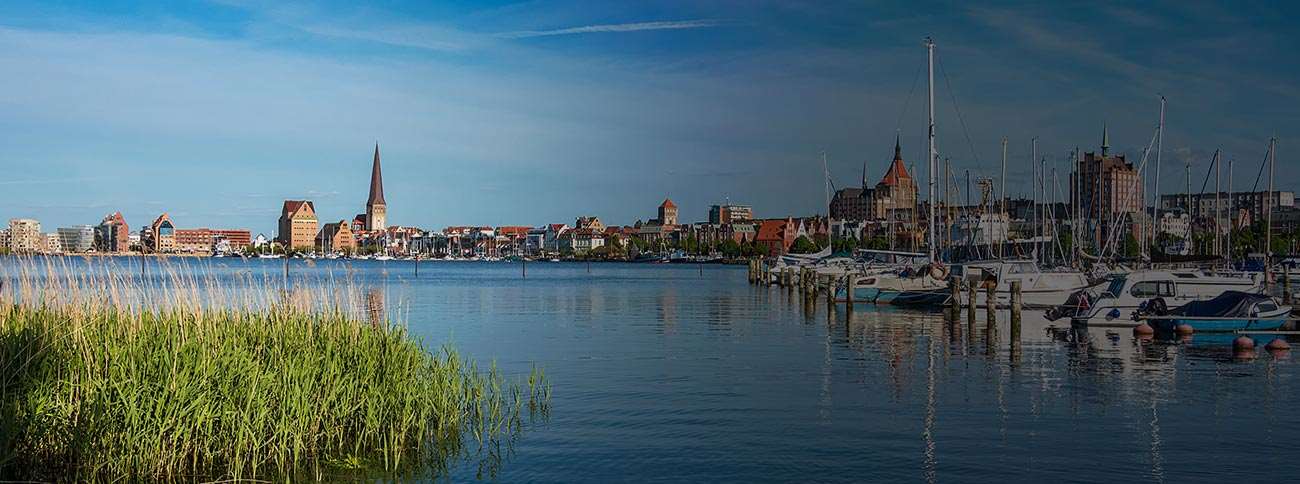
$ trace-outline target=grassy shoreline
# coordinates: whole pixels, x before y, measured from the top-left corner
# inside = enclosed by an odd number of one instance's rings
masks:
[[[132,287],[130,281],[54,276],[55,271],[33,266],[6,278],[12,285],[0,293],[0,433],[0,479],[173,479],[200,480],[267,478],[284,480],[323,479],[362,472],[386,475],[439,475],[456,459],[495,451],[518,435],[533,412],[549,406],[549,387],[538,369],[522,381],[506,379],[493,367],[483,372],[449,348],[431,352],[401,326],[382,318],[368,320],[338,301],[302,299],[338,293],[337,289],[301,292],[264,290],[268,301],[215,305],[192,294],[217,290],[215,281],[174,277],[165,289]],[[152,300],[154,304],[131,305],[122,301]],[[139,298],[121,296],[133,292],[145,294]]]

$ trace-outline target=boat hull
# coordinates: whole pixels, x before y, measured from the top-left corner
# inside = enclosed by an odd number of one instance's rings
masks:
[[[1271,331],[1281,329],[1287,321],[1287,313],[1271,315],[1263,315],[1253,318],[1207,318],[1185,317],[1162,319],[1155,319],[1151,321],[1153,327],[1159,331],[1174,332],[1179,325],[1189,325],[1196,332],[1224,332],[1249,331]]]

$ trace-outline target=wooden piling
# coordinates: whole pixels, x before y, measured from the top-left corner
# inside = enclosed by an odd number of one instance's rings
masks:
[[[1283,263],[1283,279],[1282,283],[1283,291],[1282,295],[1283,303],[1287,305],[1291,305],[1292,297],[1290,286],[1289,265]]]
[[[827,306],[832,308],[834,305],[834,300],[836,289],[834,281],[834,276],[828,274],[825,278],[825,286]]]
[[[854,303],[855,281],[853,275],[851,274],[846,276],[846,280],[845,284],[846,290],[846,309],[851,312],[854,308]]]
[[[996,331],[996,284],[989,283],[985,286],[986,300],[987,328],[991,331]]]
[[[973,327],[976,320],[976,312],[977,288],[972,286],[967,294],[967,315],[968,325]]]
[[[960,279],[953,278],[949,280],[950,298],[950,317],[955,320],[960,317],[961,301],[961,284]]]
[[[1019,344],[1021,327],[1021,316],[1022,302],[1021,285],[1021,281],[1010,281],[1010,340],[1013,347]]]

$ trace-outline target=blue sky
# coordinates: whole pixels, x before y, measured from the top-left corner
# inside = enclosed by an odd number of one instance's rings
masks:
[[[120,209],[134,228],[167,210],[181,227],[240,227],[271,234],[282,199],[311,198],[323,220],[345,219],[363,209],[373,143],[381,144],[390,223],[435,228],[453,224],[538,225],[592,213],[616,224],[651,218],[663,197],[672,197],[687,220],[705,219],[708,205],[726,200],[752,204],[760,217],[815,213],[822,207],[820,152],[826,151],[837,186],[856,184],[865,160],[873,181],[884,174],[898,132],[909,164],[924,156],[924,36],[933,35],[938,45],[937,102],[939,147],[959,174],[994,175],[1002,136],[1010,138],[1010,193],[1027,193],[1030,137],[1065,177],[1065,158],[1074,145],[1096,150],[1104,122],[1110,127],[1113,150],[1138,158],[1155,130],[1160,93],[1169,98],[1162,184],[1167,191],[1183,186],[1182,164],[1190,162],[1197,187],[1215,148],[1237,161],[1236,186],[1251,186],[1271,133],[1280,137],[1277,185],[1294,190],[1299,179],[1292,154],[1300,151],[1300,35],[1291,25],[1300,15],[1291,5],[1172,2],[1117,6],[1039,2],[986,4],[805,1],[635,2],[354,2],[308,3],[221,1],[203,2],[3,2],[0,10],[0,217],[38,217],[46,228],[96,222],[105,214]]]

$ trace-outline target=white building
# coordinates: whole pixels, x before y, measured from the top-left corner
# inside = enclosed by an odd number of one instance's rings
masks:
[[[8,248],[14,252],[29,253],[42,252],[46,250],[47,244],[45,236],[41,231],[40,223],[33,219],[10,219],[9,224],[9,241]]]
[[[49,233],[45,235],[45,253],[52,254],[59,254],[65,252],[58,233]]]

